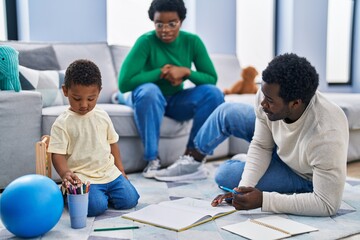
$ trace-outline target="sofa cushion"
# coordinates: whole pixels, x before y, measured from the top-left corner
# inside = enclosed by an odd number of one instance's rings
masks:
[[[349,129],[360,129],[360,104],[356,104],[360,102],[360,94],[350,93],[331,93],[327,92],[322,94],[326,97],[331,101],[338,105],[344,112],[347,117],[349,125]],[[253,105],[255,104],[255,94],[233,94],[224,96],[227,102],[240,102],[247,103]]]
[[[133,109],[129,107],[124,105],[110,104],[100,104],[99,106],[107,112],[110,116],[112,120],[116,130],[120,136],[124,136],[129,137],[134,136],[138,136],[138,132],[134,120],[134,114]],[[160,135],[161,137],[170,138],[176,138],[180,136],[184,136],[189,134],[191,129],[192,123],[191,121],[179,122],[167,117],[164,117],[162,125],[161,124]]]
[[[118,91],[117,84],[117,77],[115,72],[111,54],[107,42],[101,42],[99,43],[52,43],[61,69],[65,69],[74,61],[78,59],[87,59],[93,61],[99,68],[101,72],[102,78],[102,89],[98,101],[100,103],[111,103],[111,97],[113,93]]]
[[[360,104],[359,106],[360,100],[360,94],[350,93],[324,93],[325,96],[332,101],[342,108],[342,109],[347,117],[349,125],[349,129],[360,129]]]
[[[110,49],[113,59],[114,68],[116,72],[116,75],[118,78],[120,70],[122,64],[124,60],[131,48],[126,46],[115,45],[112,45],[111,44]]]
[[[254,106],[255,104],[255,98],[256,94],[228,94],[230,95],[225,95],[225,101],[228,102],[234,102],[245,103]]]
[[[222,91],[224,88],[228,88],[232,86],[236,81],[240,79],[241,68],[238,59],[236,55],[220,54],[211,54],[210,57],[213,62],[215,68],[218,75],[217,87],[218,86]]]
[[[33,69],[40,70],[60,70],[60,67],[58,62],[56,56],[55,52],[52,46],[47,46],[43,47],[25,50],[19,50],[19,64],[26,67]]]
[[[138,137],[138,132],[134,121],[132,108],[125,105],[113,104],[98,104],[98,106],[106,111],[109,115],[112,121],[116,131],[120,137]],[[187,136],[190,132],[192,125],[192,121],[179,122],[167,117],[164,117],[163,122],[161,126],[160,133],[161,138],[169,138],[167,139],[176,138],[182,136]],[[69,107],[67,104],[63,106],[59,106],[47,107],[42,109],[42,135],[49,134],[52,125],[57,117]]]
[[[23,66],[19,66],[19,75],[21,86],[23,90],[34,90],[41,93],[42,99],[43,107],[62,105],[65,103],[64,98],[61,88],[64,81],[64,70],[60,71],[54,70],[49,70],[43,71],[31,69]]]

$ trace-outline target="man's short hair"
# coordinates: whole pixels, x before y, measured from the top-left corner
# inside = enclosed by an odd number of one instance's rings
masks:
[[[299,56],[293,53],[286,53],[276,57],[268,64],[267,68],[263,71],[262,76],[263,81],[269,84],[276,83],[280,85],[280,90],[279,95],[285,102],[289,102],[297,99],[301,99],[305,104],[308,104],[315,93],[318,87],[319,83],[319,78],[318,74],[315,69],[306,58]]]

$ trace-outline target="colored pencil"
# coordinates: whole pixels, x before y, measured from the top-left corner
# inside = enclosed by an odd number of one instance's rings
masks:
[[[140,227],[138,226],[128,226],[126,227],[122,227],[106,228],[99,228],[93,230],[95,231],[107,231],[122,230],[137,229]]]
[[[231,192],[234,194],[238,194],[240,193],[232,189],[226,188],[228,187],[220,186],[220,188],[226,191]]]

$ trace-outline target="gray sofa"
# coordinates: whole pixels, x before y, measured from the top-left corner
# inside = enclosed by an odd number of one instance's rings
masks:
[[[119,145],[124,166],[128,173],[140,171],[147,165],[142,159],[143,153],[143,147],[139,138],[133,119],[133,113],[132,109],[124,105],[112,103],[111,98],[118,91],[117,84],[117,77],[122,62],[130,47],[111,45],[103,42],[97,43],[35,43],[11,41],[5,41],[0,44],[10,45],[19,51],[20,71],[20,79],[25,79],[31,83],[34,89],[18,92],[0,91],[0,129],[1,133],[0,144],[0,189],[4,188],[7,184],[16,178],[25,174],[35,173],[35,143],[40,139],[42,135],[49,134],[51,127],[57,116],[67,108],[67,99],[63,98],[60,88],[64,75],[64,71],[70,63],[76,59],[83,58],[92,60],[99,66],[103,80],[103,87],[97,105],[108,112],[120,137]],[[184,153],[191,126],[191,121],[185,122],[178,122],[166,117],[161,127],[159,153],[163,165],[168,166]],[[240,72],[240,66],[235,56],[219,55],[212,55],[220,78],[238,80]],[[213,158],[228,155],[228,142],[224,142],[216,151]],[[55,173],[52,178],[59,181],[59,176]]]
[[[18,177],[26,174],[35,173],[35,143],[44,135],[50,133],[50,129],[57,116],[67,108],[67,99],[63,98],[59,88],[64,75],[64,71],[70,63],[76,59],[85,58],[94,61],[100,68],[103,79],[103,88],[97,105],[108,112],[120,137],[118,142],[125,169],[128,173],[141,171],[146,165],[142,158],[143,154],[143,148],[134,123],[132,109],[126,106],[112,103],[112,95],[118,91],[117,84],[117,76],[123,60],[129,50],[129,47],[110,45],[104,42],[96,43],[34,43],[10,41],[0,42],[0,43],[12,46],[19,51],[20,69],[21,80],[29,80],[35,89],[18,92],[0,91],[0,189],[4,188],[9,183]],[[192,122],[178,122],[166,117],[161,127],[159,153],[163,165],[167,166],[174,162],[184,152]],[[350,125],[350,144],[348,161],[360,159],[360,150],[357,145],[360,141],[360,106],[353,104],[360,101],[360,94],[329,94],[329,96],[343,108],[349,119]],[[213,54],[211,56],[218,74],[218,87],[222,89],[231,86],[233,82],[239,79],[241,68],[236,56]],[[248,143],[236,138],[232,137],[219,146],[208,159],[223,157],[247,151]],[[244,95],[230,95],[225,97],[226,101],[233,101],[254,104],[254,94],[246,94]],[[58,174],[53,174],[54,180],[59,180]]]

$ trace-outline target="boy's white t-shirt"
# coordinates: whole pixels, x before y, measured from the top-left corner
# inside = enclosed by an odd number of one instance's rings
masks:
[[[68,167],[84,182],[89,181],[93,184],[99,184],[108,183],[114,180],[121,175],[121,171],[114,165],[114,158],[111,152],[110,144],[116,143],[119,137],[115,130],[110,118],[106,112],[96,106],[93,110],[85,115],[78,114],[68,109],[57,118],[51,129],[51,134],[48,152],[60,154],[64,154],[67,160]]]

